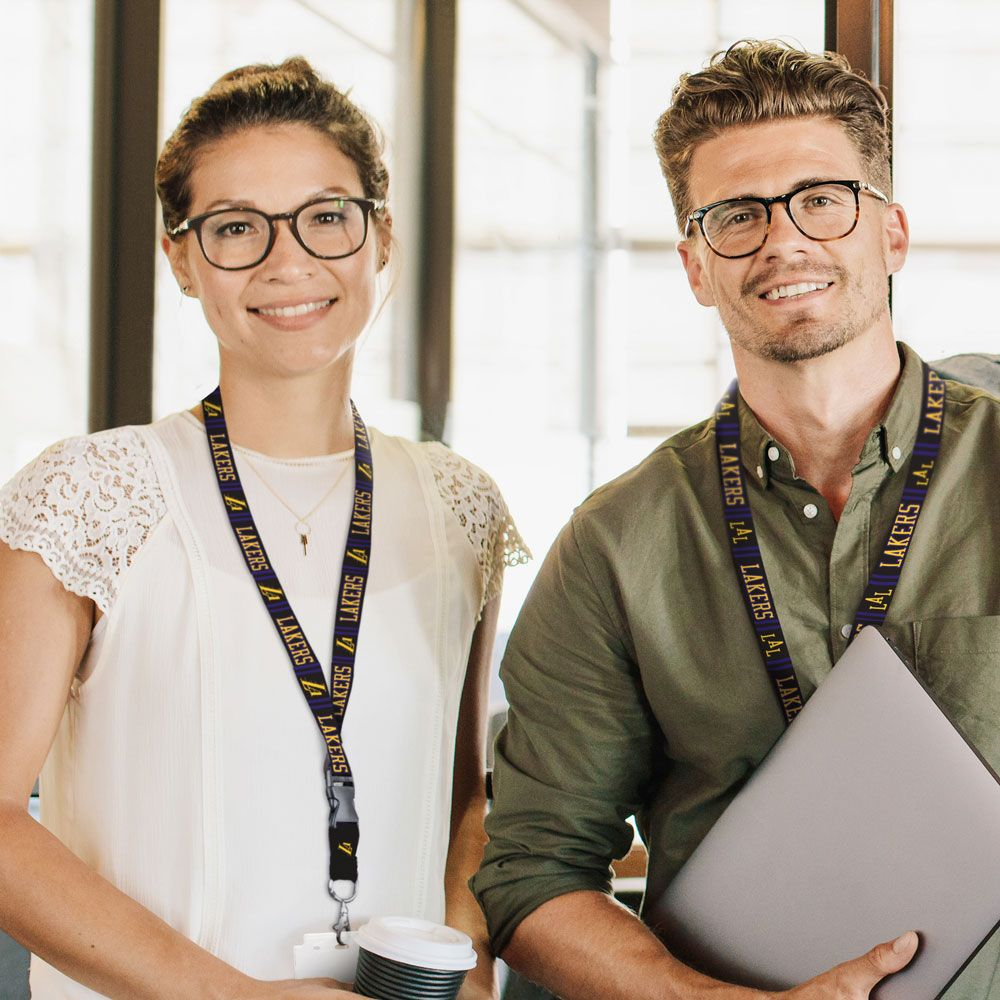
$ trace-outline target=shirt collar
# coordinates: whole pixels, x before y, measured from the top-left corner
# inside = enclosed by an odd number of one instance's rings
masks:
[[[897,342],[901,363],[901,372],[891,401],[882,420],[872,431],[863,449],[856,468],[861,469],[880,459],[896,473],[907,465],[916,438],[923,399],[923,372],[921,358],[903,342]],[[794,463],[788,449],[762,426],[753,412],[740,395],[738,409],[742,461],[749,475],[766,488],[772,477],[787,481],[795,479]]]

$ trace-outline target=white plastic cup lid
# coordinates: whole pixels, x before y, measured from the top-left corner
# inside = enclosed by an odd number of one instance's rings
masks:
[[[412,917],[381,917],[370,920],[357,931],[355,938],[357,945],[370,953],[401,963],[417,967],[445,971],[469,970],[476,966],[477,958],[469,936],[451,927]]]

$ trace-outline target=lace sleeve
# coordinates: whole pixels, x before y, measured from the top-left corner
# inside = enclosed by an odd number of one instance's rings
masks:
[[[435,442],[425,445],[439,494],[465,530],[474,549],[483,578],[483,597],[480,609],[501,593],[504,567],[526,563],[531,557],[531,553],[518,532],[499,489],[489,475],[440,443]]]
[[[71,592],[91,599],[106,614],[116,598],[120,579],[165,512],[165,504],[146,444],[134,428],[120,428],[85,437],[69,439],[51,446],[0,489],[0,539],[12,548],[39,553],[55,577]]]

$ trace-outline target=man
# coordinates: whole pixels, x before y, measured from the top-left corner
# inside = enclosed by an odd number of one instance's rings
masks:
[[[730,556],[713,418],[668,440],[635,469],[594,493],[575,513],[548,556],[511,638],[502,672],[512,708],[497,750],[490,846],[473,885],[488,917],[494,946],[512,966],[567,1000],[668,998],[742,1000],[767,994],[710,980],[677,962],[644,925],[610,898],[609,862],[630,846],[629,816],[634,813],[650,852],[647,898],[656,899],[782,731],[787,719],[843,654],[869,575],[897,514],[925,398],[922,362],[893,338],[886,279],[904,263],[908,242],[907,216],[889,197],[888,131],[884,98],[841,59],[755,42],[741,43],[680,83],[654,137],[684,238],[678,248],[696,299],[718,309],[731,340],[739,384],[739,452],[767,574],[801,689],[772,688]],[[1000,458],[1000,401],[979,390],[947,380],[940,456],[884,628],[994,767],[1000,766],[1000,579],[992,569],[1000,544],[1000,502],[992,485]],[[796,1000],[864,998],[880,979],[909,963],[917,938],[909,932],[785,994]],[[997,941],[990,941],[947,994],[949,1000],[1000,997]]]

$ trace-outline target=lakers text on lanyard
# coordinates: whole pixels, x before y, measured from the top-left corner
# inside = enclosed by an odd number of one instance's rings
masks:
[[[758,640],[763,663],[788,724],[801,709],[804,700],[778,616],[773,595],[768,582],[750,506],[746,480],[741,460],[737,406],[738,385],[734,381],[716,409],[715,430],[724,514],[733,562],[748,614]],[[896,515],[855,617],[851,634],[852,639],[865,625],[879,625],[886,619],[925,500],[939,452],[944,423],[944,381],[924,364],[923,369],[924,396],[920,422],[903,492]]]
[[[340,934],[350,929],[348,907],[357,892],[359,825],[354,803],[354,781],[342,740],[343,721],[353,681],[357,646],[370,561],[373,502],[373,466],[368,432],[352,401],[355,444],[355,482],[353,507],[341,572],[333,640],[333,651],[329,687],[321,664],[307,640],[268,557],[243,490],[227,428],[219,387],[201,401],[208,441],[221,495],[238,546],[293,668],[293,672],[323,738],[327,752],[325,764],[325,786],[329,809],[329,892],[340,908],[334,928]]]

